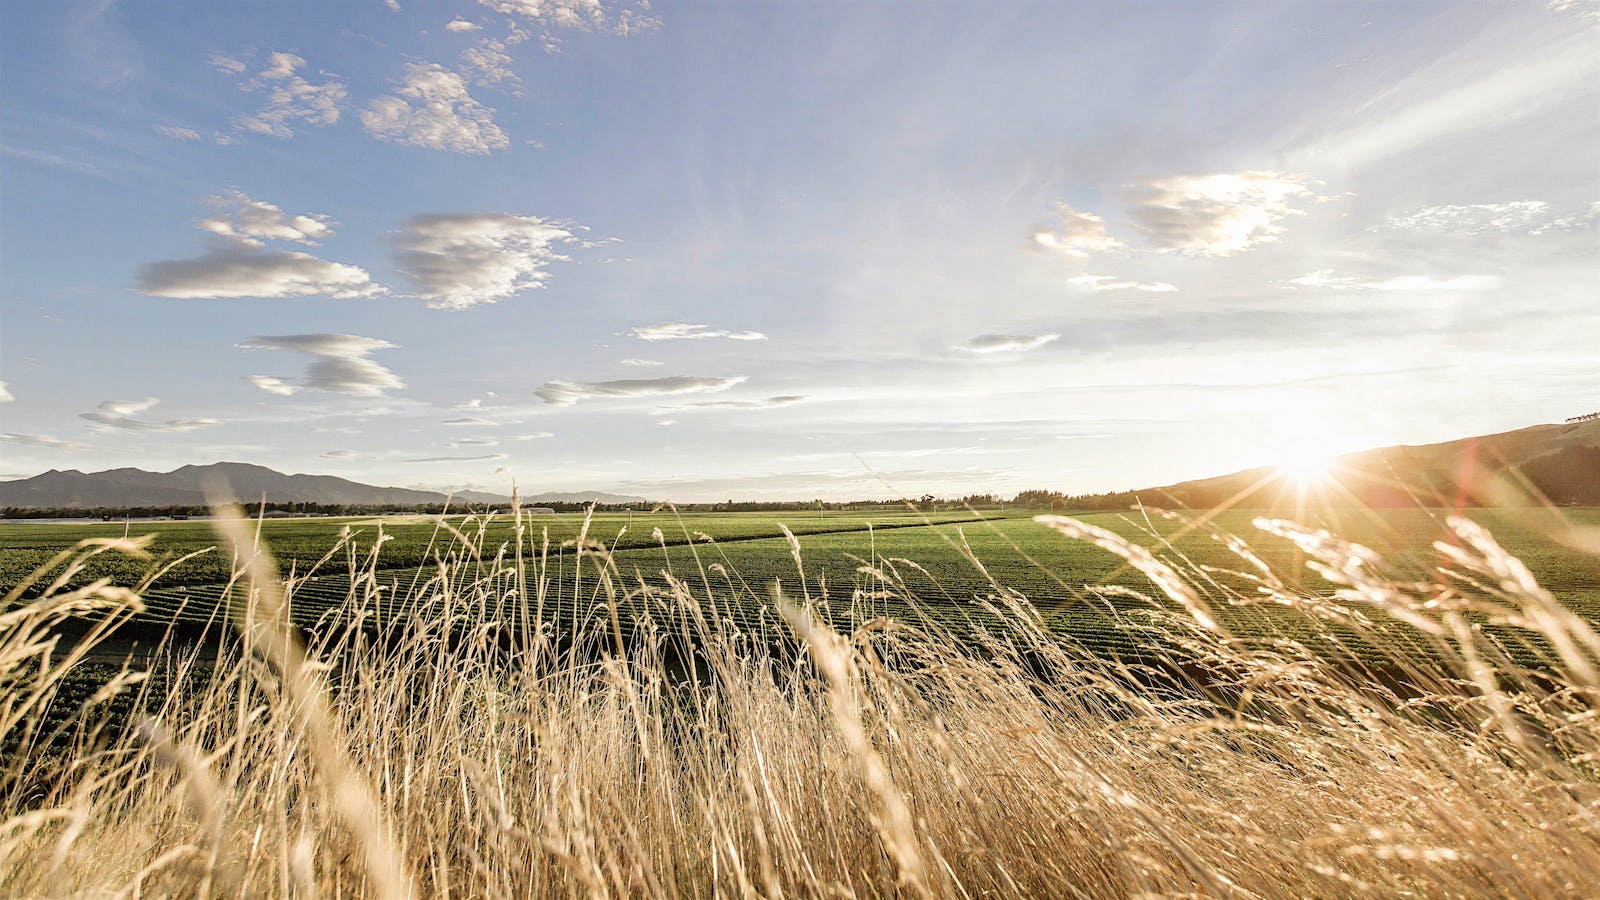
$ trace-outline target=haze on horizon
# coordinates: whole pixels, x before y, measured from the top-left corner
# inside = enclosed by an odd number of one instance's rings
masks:
[[[0,30],[0,478],[125,466],[159,470],[226,459],[404,487],[611,491],[688,501],[1124,489],[1379,446],[1495,432],[1594,411],[1600,280],[1600,2],[1566,0],[1500,3],[728,4],[534,0],[191,4],[99,1],[7,5]]]

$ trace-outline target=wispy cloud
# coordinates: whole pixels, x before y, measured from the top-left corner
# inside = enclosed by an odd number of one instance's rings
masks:
[[[656,367],[664,365],[662,361],[638,358],[626,358],[620,361],[622,365],[637,367]]]
[[[1289,280],[1288,284],[1298,287],[1395,292],[1467,292],[1492,290],[1501,286],[1502,280],[1495,275],[1461,275],[1441,277],[1430,275],[1406,275],[1364,279],[1339,274],[1334,270],[1324,268]]]
[[[4,381],[0,381],[0,403],[5,403],[14,402],[15,398],[10,391],[8,386],[8,382]]]
[[[518,216],[501,212],[433,213],[412,218],[394,241],[396,265],[413,284],[417,295],[427,300],[430,307],[457,310],[499,301],[529,289],[542,286],[550,278],[549,265],[569,259],[554,248],[576,240],[571,226],[532,216]]]
[[[363,126],[377,138],[433,150],[483,155],[509,146],[509,138],[494,121],[494,110],[481,104],[471,97],[462,76],[434,63],[407,63],[402,84],[395,93],[374,99],[360,115]]]
[[[674,340],[725,339],[740,341],[760,341],[767,340],[767,335],[754,331],[735,331],[719,329],[712,329],[702,324],[678,323],[664,323],[657,325],[632,328],[628,333],[632,337],[651,342]]]
[[[779,395],[766,398],[747,400],[703,401],[690,403],[670,408],[674,411],[689,409],[728,409],[755,410],[777,408],[805,402],[809,399],[806,395]]]
[[[315,214],[287,215],[278,207],[268,202],[256,200],[238,190],[212,196],[208,202],[222,210],[218,215],[200,220],[197,224],[201,230],[254,246],[261,246],[265,240],[279,240],[305,244],[314,244],[333,235],[332,224],[328,216]]]
[[[1063,202],[1057,205],[1057,214],[1051,222],[1036,227],[1032,236],[1036,246],[1072,258],[1085,258],[1092,254],[1111,252],[1122,249],[1123,243],[1109,235],[1101,217],[1092,213],[1076,210]]]
[[[471,32],[481,30],[481,26],[469,21],[458,18],[449,22],[445,25],[445,29],[451,32],[458,33]]]
[[[403,462],[417,464],[448,462],[469,462],[502,460],[508,458],[507,454],[501,453],[464,456],[432,456],[407,459]]]
[[[955,348],[969,353],[984,354],[1018,353],[1037,349],[1058,339],[1060,335],[1053,333],[1035,335],[1007,334],[986,334],[977,336]]]
[[[298,383],[275,376],[249,376],[248,380],[269,393],[287,395],[307,390],[372,396],[404,387],[403,381],[392,371],[368,357],[371,353],[396,347],[390,341],[347,334],[328,334],[324,333],[252,337],[238,345],[243,350],[288,350],[316,358]]]
[[[553,52],[559,47],[558,29],[574,29],[621,36],[626,36],[657,30],[662,22],[652,14],[649,0],[640,0],[634,3],[620,3],[607,0],[479,0],[480,4],[500,14],[516,16],[541,30],[542,40],[546,50]]]
[[[83,444],[60,439],[49,435],[34,433],[5,433],[0,435],[0,441],[21,445],[71,452],[86,450],[88,446]]]
[[[1429,206],[1388,218],[1386,225],[1391,229],[1471,236],[1491,234],[1524,234],[1534,236],[1588,229],[1600,224],[1600,202],[1592,203],[1585,209],[1558,215],[1545,201],[1513,201],[1501,203]]]
[[[315,85],[297,73],[308,64],[302,57],[287,52],[274,52],[269,55],[267,66],[243,84],[243,90],[267,94],[267,104],[255,114],[239,118],[236,123],[243,130],[279,138],[292,138],[295,133],[291,125],[324,126],[336,123],[340,116],[340,109],[347,95],[347,89],[338,79],[324,74],[325,80]],[[214,55],[211,62],[225,71],[243,72],[229,67],[238,61]]]
[[[80,418],[89,421],[96,430],[116,429],[158,432],[185,432],[218,424],[217,420],[208,418],[176,419],[159,422],[141,420],[133,417],[155,406],[160,402],[157,398],[151,397],[134,401],[109,400],[100,403],[95,411],[80,413]]]
[[[1162,282],[1144,282],[1133,280],[1121,279],[1114,276],[1085,274],[1068,278],[1066,284],[1093,292],[1124,291],[1128,290],[1157,293],[1175,292],[1177,288],[1173,284]]]
[[[199,132],[191,128],[167,125],[155,125],[155,130],[163,136],[178,140],[189,141],[200,141],[202,137]]]
[[[595,382],[550,381],[534,392],[550,405],[569,406],[585,399],[630,399],[662,396],[717,392],[729,389],[747,380],[745,376],[721,377],[671,376],[654,379],[629,379]]]
[[[497,424],[491,420],[480,417],[460,417],[442,421],[442,424],[453,426],[491,426]]]

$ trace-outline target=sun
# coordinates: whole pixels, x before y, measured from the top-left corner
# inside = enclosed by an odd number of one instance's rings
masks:
[[[1330,480],[1333,467],[1333,455],[1313,442],[1281,450],[1276,467],[1284,478],[1295,485],[1303,488],[1322,484]]]

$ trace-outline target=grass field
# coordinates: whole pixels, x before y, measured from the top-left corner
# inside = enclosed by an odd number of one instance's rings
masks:
[[[1057,631],[1102,652],[1164,653],[1147,629],[1133,629],[1121,613],[1142,604],[1137,599],[1101,596],[1085,589],[1105,583],[1150,593],[1150,580],[1115,556],[1089,544],[1066,542],[1026,514],[922,513],[848,514],[703,513],[683,516],[662,510],[632,515],[546,515],[528,520],[525,550],[549,571],[545,618],[568,631],[606,611],[594,579],[577,573],[573,543],[582,532],[625,584],[661,586],[663,570],[699,578],[736,606],[729,614],[752,615],[767,605],[775,582],[853,615],[852,596],[882,592],[892,579],[890,613],[908,615],[906,601],[915,600],[918,615],[949,622],[974,616],[975,601],[1003,590],[1024,596]],[[328,626],[328,612],[346,607],[354,585],[373,578],[393,595],[413,594],[443,566],[471,559],[480,573],[514,551],[514,528],[507,517],[447,519],[447,528],[427,517],[278,520],[259,523],[260,540],[299,581],[292,595],[293,618],[304,627]],[[138,524],[0,525],[2,592],[85,538],[153,535],[152,561],[103,554],[90,561],[72,584],[106,576],[118,584],[138,584],[151,567],[182,559],[143,589],[147,610],[133,619],[148,631],[214,625],[230,566],[208,522],[155,522]],[[1303,554],[1290,541],[1258,532],[1253,510],[1231,510],[1193,522],[1133,512],[1084,515],[1081,521],[1107,528],[1214,582],[1207,590],[1248,594],[1253,588],[1227,573],[1241,568],[1241,561],[1217,535],[1239,535],[1294,588],[1327,592],[1332,586],[1305,567]],[[1600,525],[1600,510],[1563,511],[1561,520],[1546,510],[1482,510],[1473,514],[1573,609],[1600,622],[1600,562],[1549,537],[1551,527],[1564,519],[1582,527]],[[1440,558],[1432,544],[1451,535],[1440,510],[1390,510],[1326,515],[1307,521],[1371,547],[1391,562],[1394,576],[1429,581]],[[1281,610],[1224,603],[1221,615],[1241,637],[1309,637],[1296,619]],[[371,625],[413,611],[416,605],[390,602],[369,611]],[[630,633],[642,609],[625,599],[617,605],[622,629]],[[805,583],[783,531],[786,526],[799,540]],[[1367,658],[1381,657],[1381,648],[1362,647]]]
[[[1257,531],[1248,511],[1230,511],[1205,524],[1131,514],[965,521],[734,514],[654,521],[598,517],[586,533],[581,517],[539,517],[522,537],[504,521],[383,522],[368,520],[263,522],[259,539],[283,559],[286,583],[271,572],[251,522],[222,523],[230,543],[129,593],[90,574],[138,583],[149,566],[217,544],[212,523],[152,523],[149,544],[115,526],[3,526],[3,548],[56,568],[0,613],[0,894],[798,896],[1585,896],[1600,865],[1600,637],[1595,634],[1595,558],[1556,541],[1549,511],[1475,514],[1533,573],[1472,526],[1419,510],[1324,521],[1374,552],[1312,530]],[[169,652],[120,664],[119,626]],[[1600,512],[1564,514],[1591,536]]]

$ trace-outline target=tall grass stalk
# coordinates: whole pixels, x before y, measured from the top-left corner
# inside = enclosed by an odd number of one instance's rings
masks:
[[[483,547],[484,529],[449,529],[454,546],[395,597],[374,578],[353,578],[346,604],[303,640],[289,624],[298,577],[280,578],[242,520],[225,516],[220,527],[239,574],[227,615],[237,637],[200,643],[174,632],[142,670],[127,665],[81,706],[62,709],[69,678],[140,604],[135,592],[58,578],[0,609],[0,736],[13,751],[0,776],[0,893],[15,896],[561,896],[668,897],[1593,896],[1600,867],[1600,638],[1475,524],[1454,521],[1460,543],[1439,547],[1445,566],[1427,583],[1395,579],[1372,550],[1285,522],[1259,522],[1264,531],[1294,541],[1337,593],[1297,592],[1240,538],[1222,537],[1242,561],[1238,573],[1191,566],[1066,518],[1040,524],[1121,555],[1159,589],[1149,598],[1119,587],[1101,594],[1141,599],[1140,627],[1161,627],[1180,650],[1143,662],[1093,656],[1052,630],[1022,594],[1001,586],[974,601],[988,613],[960,621],[921,601],[871,549],[853,588],[807,581],[793,536],[796,570],[788,585],[749,585],[693,548],[692,572],[629,573],[584,529],[571,571],[517,517],[514,547]],[[1285,608],[1311,624],[1408,629],[1428,653],[1399,652],[1384,666],[1282,640],[1240,640],[1218,624],[1227,610],[1263,603]],[[1520,665],[1480,624],[1510,623],[1548,652],[1539,666]],[[145,552],[137,542],[85,542],[67,568],[98,552]],[[881,616],[887,598],[910,603],[913,615]],[[618,610],[647,609],[626,634]]]

